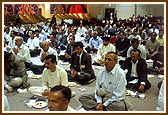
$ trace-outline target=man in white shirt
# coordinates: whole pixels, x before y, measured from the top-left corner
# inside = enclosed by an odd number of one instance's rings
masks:
[[[44,61],[46,56],[50,54],[54,54],[55,55],[57,60],[55,61],[58,61],[58,54],[56,50],[50,47],[50,43],[46,41],[42,41],[40,45],[40,46],[42,49],[40,55],[42,63]]]
[[[28,32],[29,37],[26,44],[29,48],[31,57],[34,57],[40,54],[39,43],[40,43],[38,37],[37,39],[34,35],[34,31],[33,30],[29,30],[29,34]]]
[[[23,43],[23,38],[19,36],[16,36],[15,39],[15,43],[17,47],[15,47],[13,48],[14,56],[20,60],[24,61],[25,63],[26,68],[30,68],[31,65],[30,60],[30,55],[29,48],[25,45]]]
[[[115,46],[111,43],[110,42],[110,38],[108,37],[103,37],[102,40],[103,40],[103,44],[100,44],[97,52],[97,56],[94,58],[94,62],[98,64],[103,64],[103,61],[105,57],[105,53],[106,54],[111,51],[114,52],[116,52],[116,50]]]
[[[78,32],[80,36],[84,36],[84,35],[87,31],[87,29],[81,24],[83,23],[81,23],[77,30],[77,34]]]
[[[139,43],[140,44],[141,44],[141,40],[142,40],[140,35],[138,35],[138,29],[137,28],[133,30],[133,34],[128,37],[129,40],[130,38],[130,41],[135,38],[136,39],[138,39]]]
[[[105,111],[103,110],[114,111],[125,111],[129,108],[128,103],[125,99],[126,93],[126,87],[125,87],[127,82],[126,81],[125,74],[124,72],[117,63],[118,61],[118,57],[116,53],[114,52],[108,52],[105,56],[105,66],[104,68],[100,70],[99,74],[97,75],[96,82],[95,92],[92,94],[85,94],[80,96],[79,99],[79,100],[83,106],[84,109],[88,110]]]
[[[15,43],[15,37],[17,34],[17,32],[13,31],[10,32],[10,37],[8,41],[8,43],[5,48],[7,48],[5,50],[9,52],[12,52],[13,47],[14,49]]]
[[[56,50],[51,47],[50,48],[50,43],[46,41],[42,41],[40,44],[41,50],[40,54],[40,58],[41,62],[44,62],[46,56],[52,54],[56,56],[56,61],[58,61],[58,55]],[[35,64],[31,67],[31,71],[32,69],[33,73],[38,74],[42,74],[43,71],[45,67],[44,64],[40,65]]]
[[[141,52],[141,56],[145,61],[146,59],[146,50],[144,46],[139,44],[139,41],[138,40],[134,38],[133,40],[132,38],[131,45],[128,49],[127,52],[127,57],[131,57],[130,53],[131,51],[131,50],[135,49],[139,49]]]
[[[40,32],[37,28],[35,31],[35,35],[39,40],[40,43],[45,40],[45,36],[42,34]]]
[[[56,59],[56,56],[52,54],[51,55],[47,55],[44,62],[45,62],[45,67],[47,67],[43,70],[42,77],[42,82],[41,86],[33,86],[29,88],[29,90],[32,94],[36,95],[40,95],[47,96],[50,89],[55,86],[57,85],[61,85],[68,86],[68,81],[67,72],[62,68],[55,64],[57,63]]]
[[[157,106],[156,110],[159,111],[164,111],[164,100],[165,102],[164,97],[164,79],[163,81],[160,88],[157,102]]]
[[[69,106],[69,103],[71,99],[71,90],[70,88],[65,86],[58,85],[54,87],[53,87],[48,94],[48,105],[49,111],[75,111],[75,109],[73,109],[73,108]]]

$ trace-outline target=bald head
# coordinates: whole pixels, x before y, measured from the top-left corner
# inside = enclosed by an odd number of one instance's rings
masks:
[[[40,45],[42,49],[46,52],[48,51],[49,47],[49,43],[46,41],[42,41]]]
[[[23,41],[23,38],[20,36],[16,36],[15,38],[15,42],[16,40]]]
[[[23,42],[23,38],[19,36],[16,36],[15,39],[15,43],[19,48],[21,46]]]

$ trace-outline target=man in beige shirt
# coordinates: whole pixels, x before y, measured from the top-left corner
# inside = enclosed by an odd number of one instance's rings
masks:
[[[42,85],[40,86],[33,86],[29,88],[29,90],[32,94],[36,95],[40,95],[47,96],[50,89],[55,86],[58,85],[68,86],[68,81],[67,72],[62,68],[57,65],[56,64],[56,56],[52,54],[51,55],[47,55],[44,62],[45,62],[45,67],[47,67],[43,70],[42,77]]]

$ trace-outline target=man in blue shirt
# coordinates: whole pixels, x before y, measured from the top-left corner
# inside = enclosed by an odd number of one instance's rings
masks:
[[[99,45],[103,43],[103,40],[98,36],[97,35],[97,31],[93,31],[93,36],[89,41],[88,47],[85,48],[85,49],[89,54],[92,50],[94,54],[96,51],[97,53],[99,46]]]

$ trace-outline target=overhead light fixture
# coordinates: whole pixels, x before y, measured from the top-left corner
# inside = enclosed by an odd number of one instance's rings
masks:
[[[111,4],[107,5],[111,7]]]

